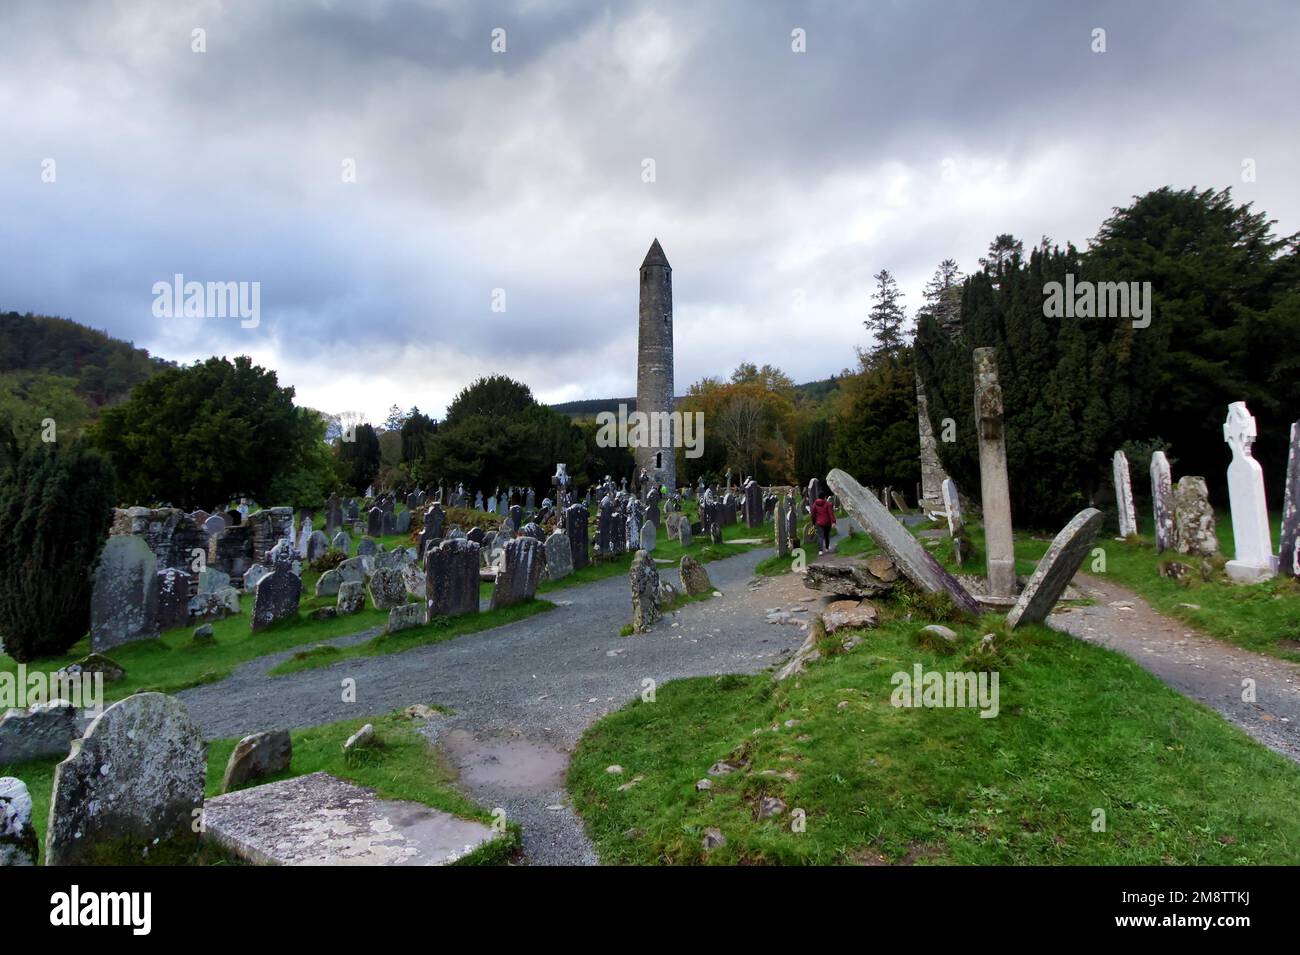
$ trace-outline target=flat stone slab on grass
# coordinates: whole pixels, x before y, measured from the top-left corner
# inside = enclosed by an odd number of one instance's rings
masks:
[[[205,804],[205,837],[255,865],[390,865],[411,866],[451,864],[497,837],[487,826],[418,803],[382,799],[371,790],[321,771],[212,798]]]

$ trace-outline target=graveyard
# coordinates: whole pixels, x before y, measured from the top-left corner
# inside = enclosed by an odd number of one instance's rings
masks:
[[[1170,129],[1133,154],[1114,116],[1078,151],[1042,147],[1094,104],[1129,95],[1148,78],[1105,44],[1065,14],[1016,12],[1061,46],[1022,45],[1086,75],[1076,91],[1009,92],[1043,61],[966,43],[961,56],[1024,71],[997,88],[933,61],[888,124],[843,89],[895,95],[856,41],[910,18],[908,60],[933,24],[898,8],[869,21],[828,4],[811,35],[769,10],[746,9],[746,31],[725,31],[717,10],[605,10],[596,23],[532,6],[490,34],[474,12],[377,5],[356,21],[324,4],[312,12],[338,31],[268,46],[290,23],[222,9],[209,57],[206,28],[170,25],[147,42],[183,36],[182,66],[158,52],[160,122],[199,115],[171,91],[197,89],[241,115],[252,101],[266,114],[213,152],[124,154],[78,110],[50,126],[23,113],[29,140],[69,161],[25,159],[49,189],[13,185],[0,162],[0,191],[32,225],[1,259],[0,426],[0,863],[36,879],[70,866],[228,869],[231,883],[273,866],[1247,867],[1300,865],[1300,214],[1275,111],[1230,103],[1250,148],[1276,150],[1271,166],[1182,143],[1205,130],[1168,106]],[[1150,72],[1192,117],[1239,76],[1225,67],[1186,77],[1182,61]],[[58,89],[134,89],[119,62],[95,62]],[[200,193],[205,216],[155,234],[148,213]],[[992,87],[978,125],[924,103]],[[85,214],[93,249],[46,228]],[[987,39],[987,21],[952,12],[952,36]],[[115,213],[109,233],[97,229],[92,193]],[[1149,31],[1114,32],[1154,57]]]

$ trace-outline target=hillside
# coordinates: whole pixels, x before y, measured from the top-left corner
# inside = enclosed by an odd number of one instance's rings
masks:
[[[75,380],[74,391],[93,409],[112,404],[126,396],[133,387],[170,363],[151,357],[147,351],[67,319],[9,312],[0,314],[0,374],[18,373],[57,376]]]

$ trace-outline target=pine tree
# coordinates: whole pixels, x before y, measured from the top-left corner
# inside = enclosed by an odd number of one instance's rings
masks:
[[[905,345],[903,329],[905,320],[905,314],[901,304],[902,294],[892,273],[887,269],[883,269],[873,277],[877,284],[872,298],[874,303],[864,324],[874,337],[875,341],[870,351],[871,360],[875,361],[897,355]]]

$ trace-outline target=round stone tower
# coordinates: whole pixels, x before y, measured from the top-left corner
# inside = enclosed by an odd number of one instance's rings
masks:
[[[666,486],[670,493],[675,489],[675,447],[677,436],[670,417],[674,407],[673,307],[672,302],[671,268],[656,237],[640,268],[638,371],[637,376],[637,410],[650,416],[650,440],[647,445],[634,448],[637,473],[644,467],[655,482]]]

